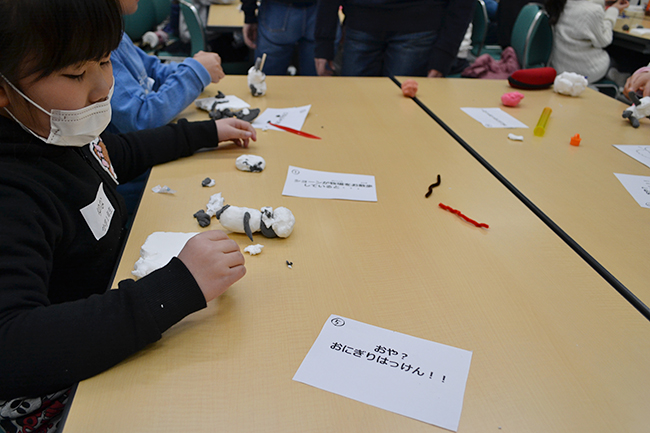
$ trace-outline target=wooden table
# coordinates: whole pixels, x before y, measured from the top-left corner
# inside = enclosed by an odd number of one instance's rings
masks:
[[[247,258],[247,275],[207,308],[185,319],[165,333],[162,340],[108,371],[80,384],[63,432],[297,432],[441,432],[445,430],[293,381],[293,376],[330,314],[337,314],[391,330],[473,351],[459,432],[645,432],[650,421],[647,392],[650,387],[650,324],[414,103],[385,78],[299,77],[267,77],[268,94],[258,100],[247,95],[246,77],[228,77],[206,93],[238,94],[259,108],[313,105],[302,130],[323,137],[317,141],[278,131],[261,132],[251,149],[225,148],[154,168],[117,273],[117,279],[129,278],[141,244],[152,231],[200,231],[191,214],[206,205],[209,195],[220,191],[229,203],[251,207],[288,206],[297,218],[295,230],[288,239],[255,239],[266,246],[261,255]],[[378,203],[309,199],[281,196],[288,165],[318,170],[376,175]],[[234,158],[246,152],[265,157],[268,168],[259,174],[236,172]],[[478,228],[437,207],[440,201],[490,225],[489,230]],[[159,182],[177,190],[174,196],[153,194],[148,189]],[[428,200],[423,194],[439,173],[443,183]],[[216,179],[216,186],[208,191],[199,185],[206,175]],[[243,248],[250,243],[244,235],[231,235]],[[193,117],[206,117],[192,108],[187,113]]]
[[[612,45],[629,49],[646,55],[650,54],[650,34],[640,35],[636,35],[629,32],[640,25],[646,28],[650,28],[650,17],[646,17],[642,12],[630,12],[626,11],[625,14],[626,14],[625,18],[618,18],[614,27],[614,35]],[[628,30],[623,30],[624,25],[630,26]]]
[[[244,14],[240,9],[241,1],[237,1],[229,4],[214,4],[210,5],[207,22],[208,29],[216,31],[227,32],[237,31],[242,29],[244,22]]]
[[[640,128],[635,129],[620,116],[627,105],[589,89],[576,98],[557,94],[551,90],[521,91],[525,96],[518,107],[511,108],[500,105],[501,94],[515,90],[502,80],[419,80],[418,98],[489,163],[646,305],[650,305],[650,267],[646,264],[650,253],[650,210],[641,208],[612,173],[650,176],[650,169],[613,147],[614,144],[650,145],[650,122],[642,119]],[[529,129],[487,129],[460,110],[460,107],[500,107],[527,125]],[[545,106],[551,107],[553,111],[544,137],[536,137],[532,133]],[[569,141],[578,132],[583,140],[579,147],[570,146]],[[524,136],[524,142],[511,141],[507,137],[509,132]]]

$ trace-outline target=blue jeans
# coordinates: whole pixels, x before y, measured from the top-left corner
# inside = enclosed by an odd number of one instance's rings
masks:
[[[397,32],[383,32],[369,33],[348,28],[345,31],[345,37],[343,46],[342,69],[342,76],[394,76],[398,75],[411,76],[426,76],[428,72],[428,64],[433,46],[437,38],[437,34],[433,32],[401,33]]]
[[[299,66],[299,75],[316,75],[314,56],[314,49],[315,45],[314,34],[316,15],[316,5],[300,7],[271,0],[262,0],[258,12],[258,24],[257,47],[255,51],[256,59],[266,53],[267,57],[262,71],[268,75],[287,75],[287,69],[291,64],[295,47],[298,46]]]

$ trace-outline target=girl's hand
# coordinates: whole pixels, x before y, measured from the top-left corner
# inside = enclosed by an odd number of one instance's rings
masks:
[[[624,94],[629,100],[628,92],[633,92],[642,91],[644,96],[650,96],[650,71],[647,72],[637,73],[628,78],[625,84],[624,89]]]
[[[246,271],[244,258],[237,243],[229,238],[223,231],[212,230],[200,233],[189,240],[179,254],[178,257],[185,265],[193,276],[202,291],[207,303],[223,293],[233,284],[244,276]]]
[[[216,122],[218,134],[219,142],[232,141],[238,146],[245,148],[248,147],[250,138],[251,139],[256,142],[256,132],[251,123],[235,118],[218,119]]]

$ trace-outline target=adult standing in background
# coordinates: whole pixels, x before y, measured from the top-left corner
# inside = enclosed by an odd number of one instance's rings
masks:
[[[343,3],[345,22],[341,76],[392,76],[397,75],[442,77],[448,74],[457,54],[459,47],[473,15],[476,0],[344,0],[319,0],[316,24],[316,67],[319,75],[332,75],[339,5]]]
[[[544,4],[546,0],[529,1],[531,0],[500,0],[496,14],[497,28],[497,42],[503,49],[511,45],[511,36],[514,24],[521,9],[527,4],[532,2]]]
[[[257,0],[242,0],[242,9],[244,13],[244,24],[243,31],[244,41],[249,48],[254,49],[256,58],[266,54],[266,58],[263,71],[266,75],[286,75],[293,58],[294,50],[297,46],[299,60],[298,71],[300,75],[317,75],[314,63],[314,32],[316,13],[316,0],[262,0],[258,8]]]

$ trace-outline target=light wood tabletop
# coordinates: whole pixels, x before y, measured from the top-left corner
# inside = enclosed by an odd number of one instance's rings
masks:
[[[650,422],[647,393],[650,388],[650,324],[520,202],[387,78],[295,77],[267,77],[267,96],[251,98],[244,77],[229,76],[205,94],[236,94],[260,109],[312,105],[302,130],[322,137],[317,141],[279,131],[259,132],[258,141],[247,150],[228,146],[153,168],[115,279],[129,278],[141,245],[152,231],[201,232],[192,214],[206,204],[210,195],[220,191],[229,203],[252,208],[286,206],[297,216],[295,230],[287,239],[255,239],[266,246],[260,256],[246,257],[247,275],[205,309],[188,317],[164,334],[163,339],[106,372],[80,383],[63,432],[166,432],[441,432],[445,430],[291,380],[330,314],[336,314],[376,326],[474,352],[458,432],[645,432]],[[378,202],[306,199],[281,195],[289,165],[326,171],[376,176]],[[268,167],[261,173],[237,172],[234,160],[244,152],[265,157]],[[440,201],[491,227],[481,229],[438,207]],[[154,194],[149,189],[159,183],[177,190],[175,195]],[[440,173],[442,182],[427,200],[423,194]],[[188,117],[205,119],[206,115],[192,107],[184,112]],[[231,234],[242,248],[250,244],[245,235]],[[217,186],[203,189],[200,181],[210,175]],[[221,227],[215,220],[208,229]]]
[[[214,3],[210,5],[207,22],[207,27],[212,30],[222,31],[223,32],[241,30],[244,23],[244,13],[240,10],[241,2],[238,0],[232,3],[222,4]]]
[[[626,48],[646,55],[650,53],[650,34],[635,34],[632,30],[640,26],[650,30],[650,18],[641,11],[634,12],[630,11],[624,11],[625,15],[618,18],[615,24],[612,45]],[[623,28],[627,25],[627,29]]]
[[[640,127],[636,130],[621,115],[627,105],[587,88],[579,97],[559,95],[550,89],[529,91],[514,89],[504,80],[474,80],[449,79],[445,80],[420,80],[417,97],[423,103],[538,207],[646,305],[650,305],[650,267],[646,264],[650,253],[650,209],[640,207],[613,173],[650,176],[650,169],[614,147],[615,144],[650,145],[650,120],[642,118]],[[462,111],[460,107],[499,107],[527,125],[529,129],[508,129],[486,128]],[[544,137],[535,137],[533,132],[544,107],[550,107],[552,112]],[[506,107],[501,104],[501,95],[516,90],[524,94],[524,98],[517,107]],[[579,133],[582,139],[579,147],[570,146],[570,138]],[[524,136],[524,142],[511,141],[507,138],[508,132]]]

